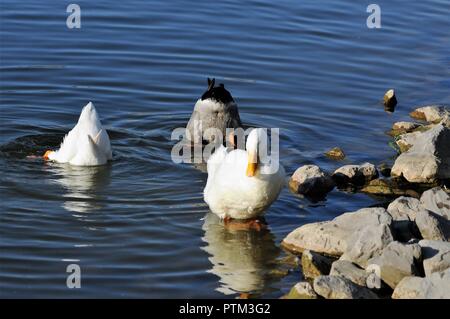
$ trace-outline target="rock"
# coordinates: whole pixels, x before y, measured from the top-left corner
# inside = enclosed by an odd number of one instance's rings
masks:
[[[326,156],[332,159],[339,160],[340,160],[344,159],[346,155],[345,154],[342,149],[338,147],[335,147],[325,153]]]
[[[433,273],[430,277],[423,278],[419,277],[405,277],[396,287],[391,298],[398,299],[450,299],[450,269],[445,270],[447,271]]]
[[[436,214],[444,217],[448,220],[450,220],[450,195],[446,193],[443,189],[439,187],[435,187],[424,192],[421,197],[420,201],[423,207]]]
[[[426,106],[415,109],[414,111],[410,113],[410,116],[416,119],[428,121],[426,122],[438,122],[442,120],[446,115],[450,113],[447,107],[446,106],[438,105],[432,105],[430,106]]]
[[[400,196],[396,199],[390,203],[387,209],[388,213],[392,216],[393,220],[399,221],[403,220],[407,220],[414,221],[418,212],[424,209],[423,208],[420,202],[417,198]]]
[[[321,275],[328,275],[330,271],[333,260],[332,259],[311,251],[305,250],[302,254],[301,261],[303,274],[305,278],[313,279]]]
[[[369,274],[365,270],[360,268],[352,262],[344,260],[336,260],[332,265],[330,272],[330,276],[339,276],[347,279],[358,285],[362,286],[366,286],[367,278]]]
[[[383,163],[378,166],[378,169],[382,176],[386,177],[390,177],[391,170],[391,166],[385,163]]]
[[[433,183],[441,179],[450,179],[450,142],[450,129],[442,124],[438,124],[431,129],[425,132],[419,134],[411,147],[397,158],[391,171],[391,176],[402,176],[408,181],[412,183]]]
[[[288,294],[283,297],[283,299],[317,299],[318,297],[316,293],[314,291],[310,283],[306,282],[300,282],[293,286],[292,288]]]
[[[380,255],[384,248],[394,240],[390,229],[387,224],[382,223],[376,226],[368,226],[359,231],[354,233],[349,239],[347,244],[346,249],[340,259],[350,261],[364,268],[367,267],[369,259]]]
[[[368,265],[375,265],[379,266],[381,279],[393,289],[394,289],[399,282],[405,277],[419,274],[415,264],[421,259],[421,247],[417,244],[404,244],[394,241],[385,247],[380,255],[369,260]]]
[[[420,136],[421,136],[422,132],[418,131],[416,132],[412,132],[399,135],[395,142],[399,148],[401,153],[407,152],[417,141]]]
[[[420,197],[420,194],[413,188],[411,184],[403,182],[402,180],[397,178],[398,179],[375,179],[371,181],[365,186],[361,189],[361,193],[362,192],[370,194],[388,196],[392,196],[405,195],[413,197]]]
[[[385,110],[389,112],[393,112],[397,103],[397,101],[394,89],[391,89],[387,91],[384,96],[384,102]]]
[[[450,268],[450,242],[427,240],[421,240],[419,243],[422,249],[423,265],[426,277],[431,276],[432,273],[436,272],[440,272]]]
[[[415,222],[420,233],[422,238],[430,240],[437,240],[448,241],[450,237],[450,221],[443,217],[434,213],[424,210],[417,213],[417,216]]]
[[[389,205],[387,209],[388,213],[392,216],[393,220],[392,229],[394,234],[394,238],[402,242],[406,242],[413,238],[418,236],[419,232],[414,222],[415,219],[418,212],[424,209],[417,198],[400,196]]]
[[[397,122],[393,124],[391,131],[388,132],[388,134],[395,137],[396,136],[398,136],[402,134],[409,133],[415,130],[421,126],[420,124],[411,122],[407,122],[401,121],[403,122]]]
[[[377,295],[367,288],[359,286],[355,284],[349,280],[338,276],[320,276],[315,279],[313,284],[315,292],[319,295],[327,299],[378,299]]]
[[[291,252],[298,253],[304,250],[311,250],[320,253],[337,256],[341,255],[347,247],[347,241],[353,234],[360,231],[367,226],[372,227],[376,227],[382,224],[390,225],[392,222],[392,218],[384,208],[364,208],[352,213],[345,213],[337,217],[331,221],[307,224],[300,227],[288,234],[281,244]]]
[[[362,185],[371,180],[378,177],[378,173],[375,165],[369,163],[365,163],[361,165],[346,165],[339,168],[334,172],[332,176],[338,185],[352,184],[355,185]]]
[[[297,169],[292,176],[289,182],[289,185],[292,191],[302,194],[310,196],[320,195],[325,194],[330,191],[334,188],[334,182],[332,178],[326,173],[321,170],[318,166],[312,165],[306,165]]]

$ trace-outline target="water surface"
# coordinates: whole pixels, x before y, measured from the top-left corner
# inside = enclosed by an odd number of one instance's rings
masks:
[[[214,77],[231,91],[239,105],[242,120],[249,125],[281,128],[281,161],[290,176],[300,165],[314,163],[330,171],[343,164],[369,161],[375,164],[392,161],[395,154],[384,132],[397,120],[407,120],[410,109],[424,103],[450,103],[450,7],[447,0],[414,1],[377,1],[382,10],[382,29],[372,30],[366,27],[368,1],[219,1],[127,1],[122,3],[105,1],[77,1],[82,10],[81,29],[67,29],[66,24],[66,3],[59,1],[22,1],[2,0],[0,11],[1,124],[0,129],[0,297],[235,297],[244,291],[263,297],[279,297],[301,278],[298,271],[291,271],[285,277],[281,261],[286,257],[279,244],[288,232],[305,223],[329,219],[341,213],[384,202],[362,194],[350,194],[333,190],[324,201],[313,203],[285,190],[267,213],[268,230],[257,233],[226,229],[203,202],[202,191],[208,176],[190,165],[173,163],[170,157],[172,129],[185,126],[196,100],[205,90],[207,77]],[[108,166],[95,168],[73,168],[26,157],[56,146],[76,121],[82,106],[93,101],[111,137],[114,159]],[[82,268],[82,289],[66,288],[66,266],[74,262]],[[396,88],[399,101],[396,112],[390,115],[384,112],[380,99],[388,88]],[[322,154],[334,146],[342,146],[348,157],[342,162],[333,162]]]

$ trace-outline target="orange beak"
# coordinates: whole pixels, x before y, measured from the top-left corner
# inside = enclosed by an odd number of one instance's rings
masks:
[[[45,160],[49,160],[49,155],[54,152],[50,150],[48,150],[44,153],[43,158]]]
[[[258,166],[257,159],[257,153],[255,152],[249,152],[248,155],[248,163],[247,167],[246,174],[248,177],[252,177],[256,174],[257,166]]]

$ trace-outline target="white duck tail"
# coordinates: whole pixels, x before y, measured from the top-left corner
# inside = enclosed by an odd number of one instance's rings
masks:
[[[83,109],[76,125],[64,138],[59,150],[55,151],[47,151],[43,158],[62,163],[67,163],[78,166],[93,166],[106,164],[108,160],[112,160],[112,152],[109,137],[106,131],[102,126],[97,112],[92,102],[89,102]]]

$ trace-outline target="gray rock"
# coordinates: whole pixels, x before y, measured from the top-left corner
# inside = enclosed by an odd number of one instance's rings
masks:
[[[349,280],[338,276],[320,276],[315,279],[313,284],[315,292],[319,295],[327,299],[378,299],[377,295],[366,287],[362,287],[355,284]]]
[[[367,278],[369,274],[365,270],[360,268],[352,262],[344,260],[336,260],[332,265],[330,272],[330,276],[339,276],[347,279],[358,285],[362,286],[366,286]]]
[[[369,163],[365,163],[361,165],[345,165],[339,168],[334,172],[332,176],[336,183],[340,185],[350,184],[357,185],[361,185],[374,179],[378,177],[378,173],[375,165]]]
[[[409,197],[401,196],[396,199],[390,203],[387,209],[388,213],[392,216],[393,220],[397,221],[406,220],[415,221],[416,215],[419,211],[424,210],[419,200],[413,197]]]
[[[441,216],[426,210],[418,212],[415,222],[420,233],[422,238],[430,240],[439,240],[448,241],[450,237],[450,222],[445,218]]]
[[[368,265],[375,265],[379,266],[381,279],[392,288],[394,289],[399,282],[405,277],[409,276],[418,275],[418,271],[415,264],[421,259],[421,247],[417,244],[404,244],[397,242],[392,242],[382,250],[381,255],[373,258],[368,261]]]
[[[340,259],[350,261],[364,268],[368,265],[368,261],[372,258],[381,254],[381,253],[386,246],[393,241],[393,237],[390,228],[387,224],[381,224],[374,226],[367,226],[352,235],[349,239],[346,249]]]
[[[342,254],[347,247],[347,242],[353,234],[359,232],[366,227],[376,227],[382,224],[390,225],[392,222],[392,218],[384,208],[364,208],[352,213],[345,213],[337,217],[331,221],[307,224],[300,227],[288,234],[282,243],[285,248],[295,253],[299,253],[306,249],[325,254],[338,256]]]
[[[414,221],[418,212],[425,209],[421,205],[419,200],[413,197],[409,197],[401,196],[388,205],[387,210],[392,217],[393,221],[392,228],[394,233],[394,237],[402,242],[406,242],[418,235],[418,231]]]
[[[437,272],[443,271],[450,268],[450,244],[449,242],[429,240],[421,240],[419,243],[422,249],[423,265],[426,277],[431,276],[432,273]]]
[[[420,278],[422,277],[405,277],[396,287],[391,298],[398,299],[450,299],[450,269],[445,270],[447,271],[433,273],[430,277]]]
[[[400,178],[396,178],[386,179],[378,178],[371,181],[365,186],[361,190],[361,192],[378,195],[391,196],[395,195],[400,196],[405,196],[420,197],[420,194],[414,189],[410,183],[406,182]]]
[[[421,133],[417,132],[408,134],[418,134],[412,146],[405,152],[401,154],[396,160],[391,171],[391,177],[397,177],[402,176],[408,181],[412,183],[433,183],[440,179],[446,179],[450,178],[450,142],[450,129],[442,124],[438,124],[426,132]]]
[[[442,120],[446,115],[450,113],[447,107],[442,105],[429,105],[431,106],[426,106],[415,109],[414,111],[410,113],[410,116],[416,119],[424,120],[428,122],[438,122]]]
[[[424,192],[421,197],[420,201],[423,207],[436,214],[444,217],[448,220],[450,220],[450,195],[443,190],[439,187],[435,187]],[[450,141],[448,144],[450,145]]]
[[[420,124],[412,122],[401,121],[393,124],[392,130],[403,130],[406,132],[411,131],[419,127],[420,125]]]
[[[300,282],[295,285],[294,286],[287,295],[282,298],[285,299],[317,299],[318,297],[316,293],[314,291],[310,283],[306,282]]]
[[[313,279],[321,275],[328,275],[330,271],[333,260],[330,258],[308,250],[305,250],[302,254],[301,261],[303,274],[305,278]]]
[[[292,176],[289,182],[290,188],[295,192],[302,194],[311,196],[325,194],[330,191],[334,188],[334,182],[330,175],[322,171],[318,166],[314,165],[306,165],[297,169]]]

